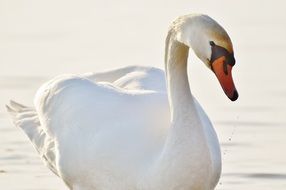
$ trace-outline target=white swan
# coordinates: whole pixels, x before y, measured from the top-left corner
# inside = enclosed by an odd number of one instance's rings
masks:
[[[237,99],[238,95],[232,80],[231,71],[234,61],[231,41],[224,29],[216,22],[206,15],[189,15],[181,17],[174,21],[170,28],[166,41],[166,51],[165,58],[167,89],[165,83],[165,75],[162,70],[149,67],[128,67],[104,73],[77,75],[66,75],[60,76],[44,84],[39,90],[35,98],[35,109],[27,107],[12,101],[7,108],[13,117],[14,124],[23,129],[49,168],[65,182],[70,189],[75,190],[186,190],[213,190],[218,182],[221,170],[221,159],[219,143],[215,132],[208,118],[201,107],[195,100],[190,91],[187,73],[187,62],[189,46],[193,49],[196,54],[207,66],[213,70],[220,82],[227,96],[233,101]]]

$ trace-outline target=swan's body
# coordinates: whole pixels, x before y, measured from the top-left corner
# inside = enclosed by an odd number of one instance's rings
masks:
[[[210,22],[214,21],[205,15],[189,16],[177,21],[171,29],[167,38],[166,59],[166,80],[164,71],[149,67],[128,67],[104,73],[77,75],[65,75],[57,77],[42,86],[35,97],[35,109],[12,102],[8,110],[12,114],[15,124],[24,130],[47,165],[55,174],[62,178],[69,187],[74,190],[173,190],[177,189],[188,190],[213,190],[219,179],[221,168],[220,150],[218,140],[210,121],[201,107],[195,100],[190,92],[186,71],[188,47],[180,42],[177,35],[182,29],[175,28],[185,25],[180,21],[193,20],[197,17]]]

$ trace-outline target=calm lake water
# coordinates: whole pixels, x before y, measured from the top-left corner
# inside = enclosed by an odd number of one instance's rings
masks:
[[[159,0],[155,2],[150,0],[138,2],[127,0],[118,2],[113,0],[101,1],[95,1],[87,0],[82,2],[62,0],[56,1],[41,2],[34,0],[22,1],[0,0],[0,116],[0,188],[7,190],[40,190],[67,189],[63,183],[43,165],[35,151],[23,133],[12,125],[4,108],[9,99],[14,99],[28,105],[32,105],[33,95],[41,84],[52,77],[62,73],[71,73],[94,72],[117,67],[136,64],[143,65],[151,65],[163,68],[163,59],[164,41],[169,23],[179,15],[196,12],[206,13],[218,21],[227,30],[233,41],[237,63],[233,71],[234,78],[241,98],[236,102],[230,102],[224,95],[216,79],[191,52],[189,71],[192,91],[203,106],[213,123],[219,136],[222,148],[223,172],[217,190],[282,190],[286,189],[286,69],[286,17],[284,1],[242,1],[236,2],[223,0],[211,1],[181,0],[180,2]]]

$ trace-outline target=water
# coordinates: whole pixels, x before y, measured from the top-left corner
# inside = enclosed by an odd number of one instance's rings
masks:
[[[159,0],[155,2],[150,0],[139,2],[128,0],[118,2],[110,0],[106,1],[86,1],[82,2],[62,0],[58,1],[41,2],[33,0],[25,1],[0,0],[0,95],[0,172],[0,186],[8,190],[37,190],[67,189],[62,182],[45,167],[23,133],[14,127],[9,120],[3,105],[11,98],[28,105],[32,105],[32,98],[37,88],[45,81],[58,74],[65,73],[77,73],[102,70],[131,64],[151,65],[163,68],[163,58],[164,40],[167,28],[171,20],[179,15],[194,12],[201,12],[206,13],[214,18],[224,26],[233,40],[237,64],[234,69],[234,77],[240,96],[239,100],[234,103],[227,100],[214,76],[190,53],[190,77],[192,90],[207,112],[214,124],[220,139],[222,147],[223,171],[217,190],[267,190],[271,189],[284,190],[286,186],[286,155],[285,151],[286,139],[286,93],[285,80],[286,62],[284,58],[286,49],[286,17],[284,1],[243,1],[235,2],[223,0],[207,1],[183,0],[179,2]]]

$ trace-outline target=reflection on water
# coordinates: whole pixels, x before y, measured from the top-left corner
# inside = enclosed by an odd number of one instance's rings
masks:
[[[220,144],[222,148],[227,147],[231,147],[235,146],[244,147],[242,146],[247,147],[251,146],[251,144],[249,143],[237,143],[227,142],[225,143],[223,142],[221,143]]]
[[[251,121],[218,121],[214,123],[216,123],[216,124],[220,125],[235,126],[233,125],[244,126],[261,127],[283,127],[285,126],[286,128],[286,123],[282,122],[267,122]]]
[[[233,177],[250,178],[268,179],[270,180],[277,179],[277,180],[284,179],[285,181],[286,177],[286,172],[285,174],[279,173],[248,173],[250,174],[244,173],[224,173],[223,176]]]

